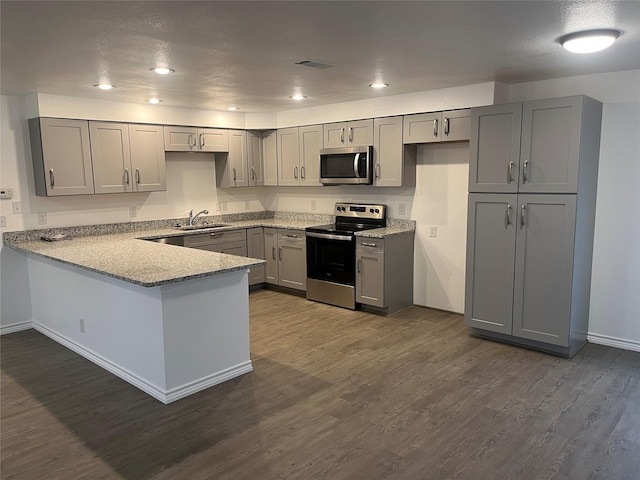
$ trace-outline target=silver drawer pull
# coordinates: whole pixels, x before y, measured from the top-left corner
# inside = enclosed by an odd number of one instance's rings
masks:
[[[513,169],[513,165],[514,165],[513,161],[510,161],[508,167],[508,175],[507,180],[508,178],[508,183],[511,183],[513,180],[513,174],[512,176]]]
[[[376,247],[377,245],[376,243],[368,242],[364,242],[364,241],[360,243],[364,246],[371,247]]]
[[[139,184],[141,183],[140,174],[140,170],[136,168],[136,183]]]
[[[290,238],[299,238],[299,236],[295,234],[286,234],[283,236]]]
[[[448,117],[445,117],[444,120],[444,132],[445,136],[449,136],[450,130],[450,122]]]
[[[276,260],[276,248],[274,247],[272,247],[272,259],[275,260]]]
[[[344,144],[344,128],[341,128],[340,140],[342,144],[343,142]]]
[[[523,183],[525,183],[529,180],[528,175],[528,160],[526,160],[524,161],[522,179]]]
[[[220,235],[221,234],[215,233],[210,233],[210,236],[213,237]]]
[[[525,223],[526,210],[526,206],[524,203],[521,207],[521,224],[520,222],[521,228],[525,226],[526,222]]]
[[[511,213],[511,205],[509,204],[507,204],[506,213],[506,225],[511,225],[511,221],[510,217]]]
[[[360,259],[358,259],[357,266],[357,273],[361,273],[361,268],[362,260]]]
[[[50,183],[51,187],[54,187],[55,185],[54,169],[50,169],[49,173],[50,179]]]
[[[434,137],[437,137],[438,135],[438,119],[434,119],[433,122],[433,133]]]
[[[125,169],[125,184],[128,185],[129,185],[130,181],[129,175],[129,171],[126,167]]]

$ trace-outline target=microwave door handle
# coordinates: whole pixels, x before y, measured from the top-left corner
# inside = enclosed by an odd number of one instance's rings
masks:
[[[354,178],[359,178],[358,172],[358,168],[359,160],[360,153],[356,153],[354,157],[354,166],[353,164],[354,170]]]

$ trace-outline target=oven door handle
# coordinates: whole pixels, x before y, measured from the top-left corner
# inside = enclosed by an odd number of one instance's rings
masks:
[[[306,232],[306,237],[311,237],[323,239],[343,241],[352,241],[354,237],[349,235],[345,235],[325,233]]]

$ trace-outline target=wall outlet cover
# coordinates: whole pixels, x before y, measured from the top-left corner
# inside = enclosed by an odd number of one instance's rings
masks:
[[[404,203],[400,203],[399,206],[399,215],[404,216],[406,212],[405,208],[405,204]]]
[[[0,227],[6,227],[6,216],[2,215],[4,216],[0,216]]]
[[[21,202],[17,201],[16,202],[12,202],[12,210],[13,214],[20,214],[22,213]]]
[[[38,213],[38,225],[46,225],[47,223],[47,213],[41,212],[42,213]]]

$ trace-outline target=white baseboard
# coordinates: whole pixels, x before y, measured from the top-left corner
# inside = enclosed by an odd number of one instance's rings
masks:
[[[591,343],[609,346],[617,348],[640,352],[640,342],[623,339],[599,334],[589,333],[587,336],[588,341]]]
[[[8,325],[0,326],[0,336],[3,335],[12,333],[29,329],[33,328],[33,321],[23,321],[25,322],[20,322]]]
[[[166,391],[103,357],[60,334],[37,322],[31,322],[34,329],[78,354],[148,394],[163,403],[167,404],[246,373],[252,371],[252,364],[250,360],[239,365],[226,369],[185,385]]]

